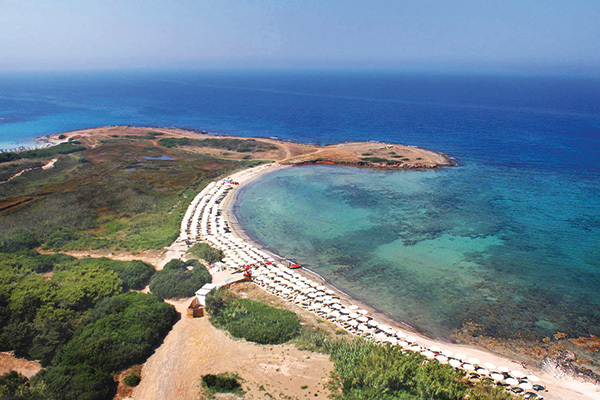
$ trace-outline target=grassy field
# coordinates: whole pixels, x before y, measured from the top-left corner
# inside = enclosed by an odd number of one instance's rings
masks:
[[[147,137],[117,138],[106,136],[96,142],[95,147],[67,154],[62,154],[48,150],[48,154],[59,158],[54,167],[48,170],[34,169],[6,183],[0,184],[0,236],[21,230],[35,234],[43,242],[52,237],[50,249],[56,250],[108,249],[129,250],[159,249],[169,244],[177,237],[180,221],[193,196],[209,182],[234,170],[243,169],[258,161],[237,161],[217,159],[211,156],[161,147]],[[16,167],[8,161],[0,164],[0,169],[11,173]],[[42,157],[35,161],[45,162]]]

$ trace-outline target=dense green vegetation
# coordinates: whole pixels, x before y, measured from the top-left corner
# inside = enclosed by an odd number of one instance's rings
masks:
[[[57,350],[71,338],[74,332],[85,324],[85,312],[101,299],[123,292],[123,283],[117,274],[111,270],[100,265],[79,265],[73,262],[73,257],[58,255],[39,255],[34,252],[1,254],[0,262],[0,350],[14,350],[16,355],[41,360],[43,366],[49,365]],[[51,276],[45,277],[38,274],[42,272],[52,272]]]
[[[247,299],[241,299],[234,296],[226,289],[218,289],[210,292],[206,300],[207,309],[210,314],[210,322],[217,327],[228,331],[235,337],[262,344],[282,344],[297,336],[301,328],[298,316],[291,311],[275,308],[263,303]]]
[[[182,260],[173,259],[167,263],[161,271],[156,272],[149,286],[152,293],[157,295],[165,299],[190,297],[205,284],[212,282],[212,277],[206,268],[196,260],[180,261]],[[194,268],[190,271],[188,267]]]
[[[149,284],[151,278],[155,272],[154,267],[148,264],[138,260],[128,261],[119,261],[106,258],[88,258],[78,260],[73,263],[74,265],[95,266],[101,266],[101,267],[112,271],[118,275],[122,282],[125,290],[129,289],[140,290],[144,289],[145,286]]]
[[[100,400],[113,398],[116,387],[112,373],[144,361],[172,326],[176,313],[173,307],[161,301],[157,296],[132,292],[124,293],[130,288],[142,288],[152,275],[153,267],[140,261],[122,262],[103,258],[78,260],[65,254],[40,254],[28,248],[35,245],[29,234],[17,233],[1,242],[2,248],[13,252],[0,254],[0,351],[14,350],[17,356],[40,360],[45,369],[30,383],[13,374],[0,379],[0,389],[4,395],[20,396],[26,399],[81,399]]]
[[[137,251],[147,249],[159,249],[171,243],[178,235],[180,221],[194,195],[219,173],[222,174],[257,163],[221,160],[209,156],[179,151],[168,151],[139,136],[132,140],[119,138],[104,137],[95,147],[86,149],[72,142],[36,151],[37,156],[51,150],[59,154],[53,168],[43,171],[38,167],[0,186],[0,238],[20,230],[31,234],[48,248],[56,251],[98,249],[102,248]],[[5,158],[0,161],[0,173],[9,177],[23,169],[25,165],[7,162],[14,157],[3,152]],[[16,158],[32,155],[34,153],[13,153]],[[80,150],[69,154],[62,154],[74,150]]]
[[[0,153],[0,163],[3,162],[24,159],[47,158],[53,157],[60,154],[68,154],[85,150],[84,146],[70,142],[65,143],[61,143],[55,146],[45,148],[22,151],[17,153],[11,152]]]
[[[90,313],[88,324],[76,333],[68,344],[61,348],[54,359],[53,363],[64,366],[74,366],[82,364],[110,372],[115,372],[144,361],[151,353],[153,348],[170,329],[174,321],[176,314],[174,307],[163,302],[156,296],[142,293],[130,292],[101,300]]]
[[[243,152],[259,152],[261,151],[277,149],[277,147],[252,139],[239,139],[217,138],[198,139],[180,138],[163,138],[158,141],[159,144],[165,147],[170,148],[184,146],[206,147],[222,149],[230,151]]]
[[[241,384],[237,375],[225,373],[220,374],[207,374],[202,376],[202,381],[203,385],[207,388],[210,393],[234,393],[240,395],[244,394],[241,388]]]
[[[215,248],[204,242],[200,242],[193,245],[188,251],[188,253],[197,258],[208,262],[211,264],[222,261],[224,257],[223,251]]]

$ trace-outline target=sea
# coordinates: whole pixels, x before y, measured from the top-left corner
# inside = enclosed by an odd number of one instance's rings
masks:
[[[347,141],[380,141],[417,146],[443,152],[454,158],[459,166],[428,171],[386,171],[317,165],[275,171],[250,184],[239,193],[235,213],[251,238],[278,254],[307,266],[347,293],[432,337],[450,340],[454,332],[467,330],[494,338],[519,338],[535,341],[562,331],[571,337],[600,335],[600,80],[591,78],[348,71],[129,71],[65,73],[16,73],[0,75],[0,149],[34,146],[37,136],[91,127],[113,125],[172,126],[234,135],[268,137],[322,145]]]

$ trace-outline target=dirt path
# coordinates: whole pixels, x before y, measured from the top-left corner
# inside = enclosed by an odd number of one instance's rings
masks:
[[[30,361],[22,358],[18,358],[14,356],[12,352],[0,352],[0,376],[11,371],[16,371],[21,374],[29,378],[35,375],[41,368],[40,362],[34,361]]]
[[[142,371],[142,381],[134,391],[132,398],[138,400],[195,400],[202,397],[199,383],[202,375],[209,373],[235,372],[244,380],[243,387],[246,393],[244,399],[284,398],[289,399],[326,399],[328,393],[325,386],[332,367],[327,355],[299,351],[294,345],[263,346],[231,338],[228,334],[213,327],[207,317],[194,319],[183,317],[173,328],[166,338],[162,346],[148,359]],[[185,310],[191,299],[170,302],[185,316]],[[237,398],[229,396],[219,396],[220,399]]]

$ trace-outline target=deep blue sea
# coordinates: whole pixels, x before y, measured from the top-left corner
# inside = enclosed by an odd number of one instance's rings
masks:
[[[479,325],[483,334],[499,337],[540,338],[560,331],[575,335],[600,334],[600,81],[590,79],[340,72],[270,72],[193,72],[0,75],[0,148],[14,147],[40,135],[90,127],[121,124],[183,127],[244,136],[263,136],[322,144],[360,140],[375,140],[426,147],[455,157],[460,166],[436,171],[407,171],[389,172],[322,166],[293,168],[270,174],[242,190],[236,212],[251,236],[279,254],[304,263],[347,292],[433,336],[445,338],[469,321]]]

